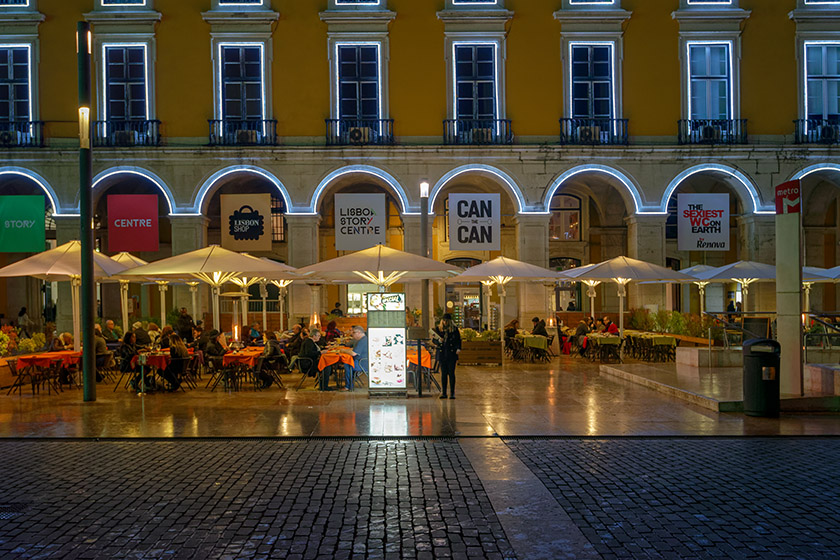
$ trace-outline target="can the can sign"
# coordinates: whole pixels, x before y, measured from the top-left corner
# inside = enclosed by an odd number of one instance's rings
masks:
[[[789,214],[801,212],[801,185],[799,180],[792,180],[776,186],[775,193],[776,215]]]
[[[453,194],[449,194],[449,218],[450,250],[500,250],[501,219],[501,200],[499,194]]]

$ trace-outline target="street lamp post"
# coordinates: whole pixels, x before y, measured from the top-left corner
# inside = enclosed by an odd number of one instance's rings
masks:
[[[429,200],[429,183],[426,179],[420,181],[420,202],[421,218],[420,225],[421,247],[421,255],[429,259],[428,226]],[[429,280],[424,278],[421,282],[421,322],[423,330],[423,338],[427,337],[429,332],[430,326],[429,316],[430,312],[429,291]],[[422,347],[418,340],[417,365],[418,377],[418,397],[422,397],[423,378],[422,367]]]
[[[95,288],[93,269],[93,254],[94,244],[92,224],[93,219],[91,186],[92,180],[92,162],[90,132],[91,88],[91,35],[90,24],[86,22],[78,22],[76,40],[78,64],[79,134],[80,140],[79,163],[80,178],[79,187],[80,213],[81,275],[81,309],[83,398],[85,402],[96,401],[94,322]]]

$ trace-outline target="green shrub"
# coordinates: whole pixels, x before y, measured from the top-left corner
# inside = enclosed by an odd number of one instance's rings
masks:
[[[500,341],[500,331],[496,330],[487,330],[480,333],[477,338],[478,340],[487,341]]]
[[[468,328],[460,329],[461,338],[465,341],[473,341],[478,337],[478,333],[474,329]]]

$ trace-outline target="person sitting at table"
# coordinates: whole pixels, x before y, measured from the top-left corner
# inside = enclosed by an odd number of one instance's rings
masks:
[[[161,331],[157,324],[153,323],[149,323],[147,333],[151,341],[149,345],[151,347],[157,347],[158,343],[161,336]]]
[[[228,350],[222,339],[222,335],[217,330],[213,329],[208,334],[208,341],[203,351],[206,355],[214,357],[220,357],[225,355]]]
[[[121,345],[118,350],[118,354],[120,358],[120,370],[122,374],[128,374],[137,371],[134,359],[138,354],[136,343],[136,336],[133,331],[129,331],[124,336]],[[140,391],[140,376],[139,373],[132,378],[130,384],[133,391]]]
[[[322,350],[318,344],[321,338],[321,332],[317,329],[312,329],[310,336],[303,335],[302,340],[301,348],[298,355],[299,358],[306,358],[310,360],[308,368],[305,372],[309,377],[314,377],[318,371],[318,364],[321,356]]]
[[[100,373],[101,369],[108,367],[114,354],[108,350],[107,343],[102,334],[102,330],[100,324],[94,324],[94,331],[95,355],[96,377],[96,381],[100,382],[104,379],[104,375]]]
[[[536,316],[532,318],[533,328],[531,332],[532,335],[539,335],[549,337],[546,329],[546,325],[545,321]]]
[[[161,335],[158,341],[158,346],[161,350],[165,350],[170,348],[172,335],[175,334],[173,327],[167,325],[161,330]],[[181,338],[183,342],[183,338],[181,337]]]
[[[345,372],[345,387],[341,390],[348,391],[354,387],[355,376],[359,373],[366,372],[364,368],[368,361],[368,340],[364,328],[358,325],[353,325],[351,333],[355,342],[352,349],[348,353],[354,356],[354,364],[352,367],[348,364],[344,364]],[[362,362],[365,362],[364,366]]]
[[[337,329],[336,321],[330,321],[327,325],[326,330],[324,334],[325,343],[327,344],[338,338],[340,338],[342,335],[341,331]]]
[[[302,336],[303,326],[299,324],[295,324],[292,328],[292,336],[288,340],[285,347],[287,356],[296,356],[300,352],[302,344]]]
[[[619,329],[617,325],[611,321],[609,317],[605,316],[603,319],[604,328],[604,332],[611,334],[619,334]]]
[[[199,351],[203,351],[210,339],[209,334],[210,331],[206,331],[199,327],[194,328],[194,339],[193,346],[195,350]]]
[[[51,351],[65,351],[74,349],[74,345],[73,336],[68,332],[64,332],[57,337],[53,339]]]
[[[188,350],[182,338],[173,332],[170,336],[169,341],[169,350],[171,361],[164,370],[162,375],[169,385],[168,392],[174,392],[178,390],[181,384],[180,377],[184,372],[189,356]]]
[[[254,322],[251,326],[248,334],[249,342],[253,344],[254,343],[260,344],[263,342],[263,338],[259,322]]]
[[[506,339],[510,339],[515,337],[519,330],[519,323],[518,319],[512,319],[504,328],[504,335]]]
[[[114,321],[109,319],[110,320],[106,320],[104,325],[102,328],[102,334],[106,341],[107,342],[114,342],[119,340],[119,336],[117,334],[115,330],[115,326]]]
[[[285,370],[287,366],[287,362],[285,356],[275,333],[271,331],[267,331],[263,333],[266,342],[263,353],[258,359],[255,368],[255,373],[262,382],[261,389],[266,389],[270,387],[274,380],[270,374],[262,370],[266,363],[273,364],[279,364],[281,369]]]
[[[597,318],[599,319],[595,319],[594,325],[590,328],[590,332],[597,333],[601,333],[605,332],[605,327],[601,318]]]
[[[147,331],[142,327],[142,323],[138,321],[132,324],[132,331],[135,335],[135,344],[139,347],[147,347],[151,345],[151,339]]]
[[[586,336],[590,331],[586,321],[580,320],[578,325],[575,331],[575,343],[579,349],[579,353],[582,357],[586,355],[586,349],[584,346]]]

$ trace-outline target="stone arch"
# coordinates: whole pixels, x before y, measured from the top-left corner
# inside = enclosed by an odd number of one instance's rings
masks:
[[[0,178],[4,176],[13,176],[22,177],[33,182],[43,191],[53,210],[53,215],[59,215],[73,213],[65,211],[61,206],[59,199],[49,182],[36,172],[23,168],[10,166],[0,168]]]
[[[147,180],[160,190],[167,204],[170,214],[175,213],[176,206],[174,196],[168,186],[159,176],[152,172],[142,168],[130,166],[119,166],[104,170],[94,177],[92,183],[92,190],[95,198],[98,197],[102,190],[108,187],[109,179],[121,175],[132,175],[141,177]],[[78,194],[77,194],[76,202],[78,206]]]
[[[322,179],[311,198],[309,207],[301,210],[297,209],[296,213],[308,213],[313,214],[317,213],[324,195],[334,183],[342,177],[353,174],[366,175],[373,177],[379,180],[385,188],[391,190],[395,198],[399,201],[401,214],[419,213],[409,206],[408,198],[404,189],[400,182],[389,173],[376,167],[365,165],[352,165],[337,169],[329,173]]]
[[[288,212],[292,207],[292,201],[284,184],[272,173],[259,167],[247,165],[234,165],[219,170],[210,175],[202,184],[196,194],[192,207],[188,209],[187,213],[200,214],[204,214],[206,210],[213,193],[223,184],[223,179],[233,174],[250,174],[259,176],[269,181],[277,190],[283,201]]]
[[[658,212],[667,213],[668,206],[671,198],[681,183],[690,177],[699,173],[710,173],[723,176],[726,182],[737,194],[746,213],[765,214],[772,214],[776,211],[769,207],[764,207],[761,203],[761,198],[753,181],[741,171],[733,167],[720,164],[699,164],[684,170],[671,180],[663,195]]]
[[[624,200],[626,207],[633,213],[642,211],[644,207],[640,191],[635,181],[623,172],[617,169],[608,166],[597,164],[583,164],[563,172],[554,179],[546,190],[543,202],[543,208],[545,212],[549,212],[552,198],[565,182],[575,176],[585,173],[603,174],[610,178],[609,183],[616,188]]]
[[[507,191],[515,205],[517,213],[527,212],[528,210],[523,193],[517,182],[507,173],[497,168],[488,165],[480,164],[467,164],[451,170],[442,176],[435,184],[430,193],[429,204],[429,209],[434,208],[435,201],[440,192],[454,179],[459,176],[468,173],[489,177],[502,186],[503,189]]]

